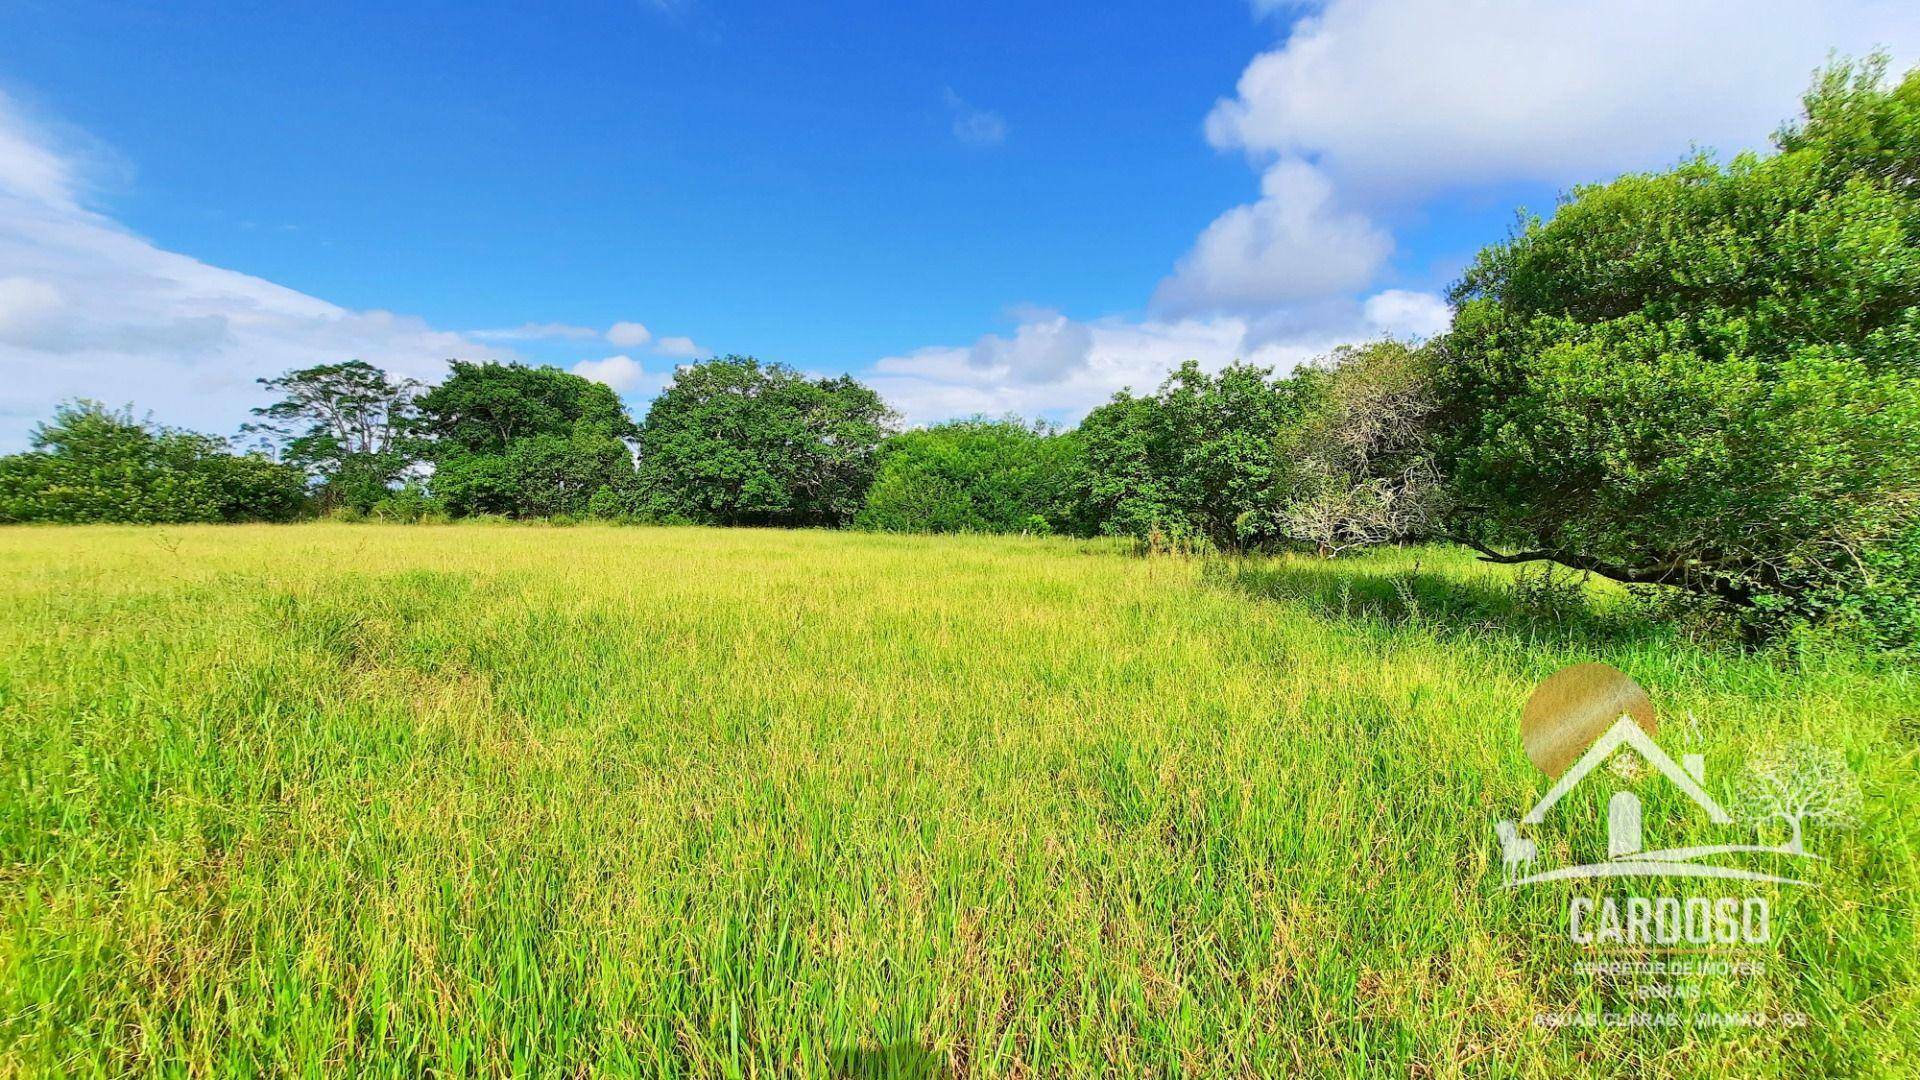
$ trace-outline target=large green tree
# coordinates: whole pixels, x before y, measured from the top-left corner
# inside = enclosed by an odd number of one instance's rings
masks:
[[[421,431],[432,439],[428,453],[435,466],[431,489],[451,513],[462,515],[488,513],[524,517],[582,513],[609,504],[608,493],[632,491],[635,471],[628,443],[638,432],[617,395],[603,384],[550,367],[454,361],[449,378],[420,397]],[[612,501],[626,506],[630,496]]]
[[[1078,471],[1077,438],[1013,419],[995,420],[976,418],[907,431],[891,438],[880,449],[877,476],[855,521],[860,528],[905,532],[987,532],[998,533],[1073,531],[1076,521],[1072,486]]]
[[[153,523],[287,521],[303,515],[309,506],[304,475],[298,468],[254,455],[234,455],[223,440],[195,433],[162,428],[90,401],[62,405],[51,420],[35,427],[29,452],[0,458],[0,522],[92,523],[97,522]]]
[[[451,361],[449,378],[425,393],[418,401],[423,431],[435,440],[438,452],[456,451],[471,454],[504,454],[515,440],[540,436],[567,437],[581,420],[602,426],[615,438],[632,438],[637,432],[619,397],[608,386],[556,368],[510,363]]]
[[[810,379],[780,364],[763,364],[750,357],[730,356],[684,367],[648,411],[640,431],[640,473],[649,512],[699,522],[730,525],[835,526],[851,522],[873,480],[878,448],[896,418],[875,392],[849,377]]]
[[[1920,71],[1890,86],[1878,61],[1829,70],[1805,98],[1805,115],[1779,133],[1775,155],[1741,155],[1724,168],[1699,157],[1671,170],[1578,189],[1549,221],[1531,221],[1511,240],[1483,252],[1452,294],[1459,310],[1439,368],[1438,448],[1456,483],[1462,537],[1498,561],[1552,560],[1626,581],[1677,585],[1749,608],[1805,615],[1856,609],[1892,638],[1913,637],[1920,625],[1920,209]]]
[[[298,369],[258,382],[280,399],[252,412],[260,420],[241,429],[265,435],[279,444],[282,460],[303,468],[319,485],[319,496],[325,509],[344,506],[364,511],[386,496],[390,487],[411,464],[406,444],[416,414],[415,400],[422,388],[416,380],[395,377],[358,359]]]
[[[1087,519],[1102,532],[1140,537],[1201,538],[1222,549],[1237,550],[1272,542],[1282,536],[1280,487],[1289,475],[1277,434],[1298,412],[1294,385],[1274,379],[1271,369],[1236,362],[1211,376],[1190,360],[1169,376],[1154,396],[1139,396],[1123,391],[1088,415],[1076,434],[1085,459],[1080,488]]]

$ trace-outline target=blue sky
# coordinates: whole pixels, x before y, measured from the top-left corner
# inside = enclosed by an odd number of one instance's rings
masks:
[[[13,448],[62,396],[128,401],[170,422],[230,433],[258,400],[251,379],[346,352],[428,378],[447,356],[518,358],[573,367],[612,383],[640,409],[687,357],[730,351],[870,380],[913,421],[1006,409],[1070,420],[1121,385],[1149,386],[1183,357],[1216,366],[1238,355],[1285,367],[1358,336],[1431,333],[1446,323],[1439,293],[1477,247],[1502,235],[1520,204],[1546,210],[1566,184],[1672,162],[1694,143],[1731,150],[1761,145],[1830,49],[1920,55],[1920,17],[1898,3],[1549,4],[1541,0],[1011,4],[757,4],[717,0],[606,3],[253,5],[63,1],[0,4],[0,402],[0,448]]]

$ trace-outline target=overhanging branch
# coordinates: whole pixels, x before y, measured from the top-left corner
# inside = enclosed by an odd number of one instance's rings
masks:
[[[1474,550],[1481,561],[1501,565],[1513,565],[1534,562],[1551,562],[1574,569],[1593,573],[1622,583],[1666,585],[1709,594],[1741,606],[1750,606],[1753,601],[1752,588],[1717,570],[1683,562],[1655,563],[1637,567],[1627,566],[1576,553],[1549,549],[1502,553],[1468,537],[1450,535],[1448,539]]]

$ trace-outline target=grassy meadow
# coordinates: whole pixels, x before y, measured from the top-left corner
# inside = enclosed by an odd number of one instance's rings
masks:
[[[1586,609],[1523,602],[1512,572],[1433,548],[1345,560],[1140,558],[1115,545],[1068,540],[658,528],[322,525],[0,529],[0,1074],[906,1076],[1397,1074],[1912,1075],[1919,1070],[1920,675],[1887,659],[1817,651],[1746,655],[1640,619],[1622,595],[1596,588]],[[1550,1030],[1535,1014],[1624,1002],[1632,984],[1576,974],[1563,889],[1503,890],[1493,820],[1520,815],[1547,783],[1520,752],[1516,717],[1534,682],[1583,659],[1614,663],[1652,692],[1670,750],[1699,749],[1722,778],[1764,743],[1803,739],[1844,749],[1868,797],[1860,829],[1814,833],[1816,887],[1780,890],[1762,973],[1708,987],[1711,1005],[1806,1013],[1806,1027]],[[1649,820],[1675,803],[1649,786]]]

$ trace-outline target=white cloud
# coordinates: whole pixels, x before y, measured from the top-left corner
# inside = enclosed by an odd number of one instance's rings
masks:
[[[51,149],[51,137],[43,130],[27,121],[16,103],[4,93],[0,93],[0,191],[51,206],[71,209],[76,199],[76,170],[71,162]]]
[[[1022,324],[1009,339],[990,334],[971,346],[932,347],[882,359],[862,379],[882,394],[913,425],[976,414],[1047,414],[1071,423],[1124,387],[1148,393],[1181,363],[1191,358],[1212,372],[1239,358],[1286,372],[1342,343],[1372,336],[1350,310],[1346,322],[1298,329],[1289,334],[1259,334],[1248,319],[1233,316],[1170,320],[1129,321],[1118,317],[1076,322],[1050,312],[1037,312],[1037,321]],[[1050,379],[1034,379],[1035,365],[1055,369]]]
[[[583,340],[599,337],[599,332],[589,327],[555,322],[538,323],[528,322],[516,327],[470,331],[470,336],[486,340]]]
[[[631,348],[645,345],[652,337],[651,331],[641,323],[629,321],[621,321],[613,324],[605,333],[606,340],[615,347]]]
[[[1364,320],[1368,326],[1380,332],[1401,338],[1429,338],[1445,332],[1451,324],[1452,312],[1446,301],[1438,295],[1398,289],[1388,289],[1368,298],[1362,308]]]
[[[1260,201],[1231,209],[1211,223],[1155,293],[1154,307],[1175,314],[1258,311],[1289,302],[1346,293],[1366,285],[1377,273],[1394,247],[1390,236],[1363,215],[1336,207],[1332,185],[1314,165],[1288,158],[1271,166],[1263,175]]]
[[[994,146],[1003,142],[1007,132],[1007,123],[998,113],[973,106],[949,87],[943,91],[943,98],[952,117],[952,132],[963,144],[976,147]]]
[[[991,334],[984,336],[969,350],[968,363],[975,369],[997,372],[1021,382],[1038,383],[1056,382],[1085,366],[1094,340],[1088,327],[1056,313],[1045,313],[1019,326],[1011,339]]]
[[[6,101],[0,99],[0,267],[5,267],[0,336],[0,450],[22,447],[30,427],[65,397],[87,396],[151,411],[164,422],[218,433],[233,431],[265,397],[253,381],[297,366],[361,357],[407,376],[438,378],[447,359],[512,356],[459,334],[436,330],[419,319],[381,311],[353,311],[246,274],[223,269],[160,248],[79,203],[74,164],[58,154]]]
[[[683,336],[671,336],[662,338],[655,342],[654,351],[660,355],[683,359],[692,359],[702,355],[705,351],[698,346],[691,338]]]
[[[623,393],[639,386],[645,373],[641,364],[628,355],[620,354],[596,360],[583,360],[576,363],[570,369],[574,374],[605,384],[617,392]]]
[[[1672,163],[1694,144],[1730,151],[1762,146],[1832,49],[1857,56],[1884,45],[1899,59],[1920,56],[1920,4],[1882,0],[1841,0],[1819,4],[1788,0],[1615,0],[1609,3],[1566,3],[1561,0],[1332,0],[1295,22],[1281,45],[1253,60],[1240,78],[1236,95],[1219,103],[1207,120],[1206,133],[1216,147],[1243,149],[1261,159],[1310,155],[1344,191],[1392,200],[1462,185],[1524,179],[1562,184]]]
[[[1362,300],[1340,299],[1295,307],[1261,318],[1233,315],[1138,321],[1115,317],[1076,322],[1050,310],[1024,306],[1014,309],[1022,320],[1011,336],[987,335],[970,346],[929,347],[879,360],[863,378],[899,410],[911,425],[977,414],[1047,414],[1071,423],[1124,387],[1148,393],[1189,358],[1211,372],[1239,359],[1284,373],[1329,353],[1338,345],[1373,340],[1382,336],[1425,337],[1444,330],[1452,317],[1445,300],[1434,294],[1389,289]]]
[[[64,299],[59,290],[43,282],[24,277],[0,278],[0,344],[34,340],[48,320],[56,316],[64,306]]]

